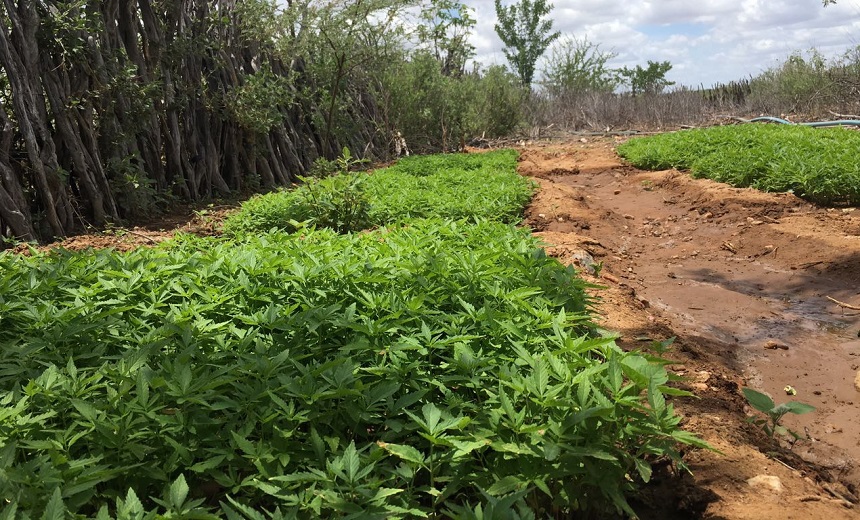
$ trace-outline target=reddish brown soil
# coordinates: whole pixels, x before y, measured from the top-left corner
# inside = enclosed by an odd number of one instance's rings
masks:
[[[860,210],[817,208],[789,194],[766,194],[692,178],[677,171],[643,172],[624,165],[615,153],[616,139],[591,139],[561,144],[531,144],[521,148],[520,173],[536,178],[541,189],[527,212],[527,222],[548,245],[548,251],[565,263],[602,264],[597,281],[607,288],[597,291],[602,326],[620,334],[624,348],[647,348],[651,340],[678,338],[667,356],[678,362],[669,368],[686,379],[681,385],[699,398],[675,399],[685,425],[721,452],[693,450],[684,455],[692,476],[658,479],[638,504],[643,518],[809,519],[860,518],[856,504],[860,472],[860,395],[853,385],[860,362],[860,312],[843,308],[826,298],[860,306]],[[745,418],[753,414],[739,390],[745,385],[769,393],[778,403],[796,399],[818,408],[809,415],[785,417],[784,423],[804,437],[792,446],[772,442]],[[783,486],[781,492],[747,483],[756,476],[776,476]],[[797,396],[786,395],[786,384],[796,388]]]
[[[127,229],[123,227],[110,228],[97,232],[73,236],[47,245],[35,247],[41,250],[61,248],[76,251],[88,249],[104,249],[111,248],[120,251],[129,251],[139,247],[151,247],[171,238],[180,233],[188,233],[204,236],[218,235],[222,224],[227,215],[238,207],[238,203],[214,204],[197,207],[183,207],[165,215],[158,215]],[[22,254],[29,254],[30,244],[20,244],[12,250]]]

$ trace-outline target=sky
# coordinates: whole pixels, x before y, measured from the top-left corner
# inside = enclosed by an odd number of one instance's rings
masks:
[[[860,45],[860,0],[838,0],[838,4],[823,8],[820,0],[668,0],[654,1],[632,0],[553,0],[554,8],[551,14],[555,31],[600,44],[600,50],[618,53],[609,66],[616,67],[644,65],[649,61],[669,61],[674,65],[667,77],[679,85],[706,86],[749,77],[777,65],[795,51],[806,51],[813,47],[829,58],[840,56],[847,50]],[[506,64],[501,43],[494,30],[496,19],[493,0],[464,0],[473,10],[477,25],[471,40],[476,49],[476,61],[484,65]],[[510,5],[515,0],[503,0],[503,5]]]

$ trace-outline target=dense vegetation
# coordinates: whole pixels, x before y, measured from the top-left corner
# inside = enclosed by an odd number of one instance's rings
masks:
[[[151,214],[176,203],[289,186],[320,157],[333,159],[345,145],[362,157],[387,160],[395,150],[394,141],[401,134],[413,151],[458,149],[472,135],[498,136],[511,132],[519,122],[524,89],[503,67],[465,69],[474,50],[465,42],[472,27],[461,3],[447,0],[290,1],[260,0],[23,1],[0,1],[0,246],[7,240],[46,240]],[[433,30],[414,30],[415,15]]]
[[[301,225],[328,227],[341,231],[357,231],[368,227],[423,217],[444,217],[456,219],[491,219],[509,223],[520,222],[523,207],[531,198],[534,187],[530,181],[515,172],[517,153],[512,149],[475,155],[459,154],[404,158],[394,166],[374,171],[371,175],[360,173],[333,176],[320,180],[313,179],[293,190],[276,192],[255,197],[243,204],[242,209],[227,220],[225,228],[229,234],[253,231],[267,231],[274,228],[292,231]]]
[[[594,332],[585,284],[573,270],[546,256],[529,232],[472,215],[469,220],[415,219],[367,232],[338,234],[334,229],[245,234],[240,239],[181,237],[168,245],[121,254],[110,251],[37,253],[30,257],[0,253],[0,496],[9,499],[2,518],[62,518],[67,510],[87,518],[281,518],[542,517],[627,508],[625,497],[650,476],[650,461],[664,456],[680,464],[676,443],[701,444],[683,430],[664,394],[676,394],[660,361],[624,350]],[[446,168],[481,171],[498,161],[512,169],[511,154],[411,159],[389,171],[425,180]],[[510,185],[511,197],[524,186]]]
[[[857,160],[857,151],[860,147],[860,136],[857,132],[838,128],[818,129],[800,126],[751,124],[681,131],[631,140],[618,147],[619,154],[637,167],[649,169],[677,168],[690,170],[694,176],[705,177],[739,187],[751,187],[766,191],[779,192],[790,191],[803,198],[821,204],[860,204],[860,164]]]

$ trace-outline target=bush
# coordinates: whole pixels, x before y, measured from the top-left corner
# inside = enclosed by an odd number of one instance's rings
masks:
[[[514,131],[521,121],[521,111],[526,94],[521,87],[517,78],[500,66],[494,66],[457,77],[444,75],[437,60],[431,55],[419,52],[414,55],[411,60],[401,63],[390,72],[386,80],[387,112],[392,128],[401,132],[412,151],[429,152],[458,150],[463,142],[482,135],[486,137],[500,137],[508,135]]]
[[[518,78],[503,66],[496,65],[489,67],[480,74],[477,80],[475,103],[478,109],[475,123],[471,125],[472,137],[482,136],[489,138],[505,137],[514,133],[522,123],[525,101],[529,92],[523,89]]]
[[[860,134],[839,128],[817,129],[801,126],[751,124],[684,131],[631,140],[618,147],[619,154],[637,167],[649,169],[677,168],[690,170],[694,176],[705,177],[739,187],[752,187],[766,191],[781,192],[789,191],[812,202],[823,204],[860,204],[860,166],[855,158],[860,144]]]
[[[836,86],[827,71],[834,65],[828,64],[822,53],[812,48],[808,53],[794,52],[782,63],[766,70],[750,81],[750,101],[753,106],[766,111],[781,110],[775,113],[814,113],[825,107],[833,106],[838,103]]]

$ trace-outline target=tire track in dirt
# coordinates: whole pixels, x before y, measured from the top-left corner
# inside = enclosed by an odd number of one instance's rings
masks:
[[[600,139],[587,142],[528,146],[521,150],[520,171],[537,179],[542,188],[528,210],[526,222],[548,243],[548,252],[564,262],[582,266],[601,265],[600,313],[605,327],[622,333],[621,346],[638,347],[648,344],[637,339],[679,337],[678,346],[670,355],[680,361],[672,370],[688,379],[682,385],[696,394],[699,400],[677,400],[688,428],[702,435],[725,455],[697,452],[689,455],[695,478],[670,484],[664,509],[652,517],[763,518],[854,518],[860,516],[843,498],[855,499],[860,478],[860,397],[853,385],[860,363],[860,314],[827,300],[860,303],[860,211],[816,208],[789,194],[766,194],[689,177],[676,171],[644,172],[623,165],[614,152],[615,140]],[[772,447],[759,431],[743,421],[749,410],[739,392],[742,385],[766,391],[779,403],[794,399],[817,406],[816,413],[784,419],[786,424],[804,437],[778,462],[760,453]],[[780,492],[755,488],[746,480],[763,475],[778,476],[785,488]],[[785,395],[786,384],[797,389],[797,397]]]

